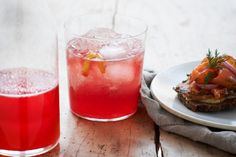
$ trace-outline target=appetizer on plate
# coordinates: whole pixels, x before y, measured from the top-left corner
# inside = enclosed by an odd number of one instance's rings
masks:
[[[176,86],[174,89],[178,94],[179,100],[188,108],[195,112],[214,112],[231,109],[231,108],[236,107],[236,59],[231,56],[227,55],[222,55],[216,50],[214,54],[209,50],[207,56],[202,60],[200,64],[195,67],[191,73],[187,75],[188,79],[184,81]]]

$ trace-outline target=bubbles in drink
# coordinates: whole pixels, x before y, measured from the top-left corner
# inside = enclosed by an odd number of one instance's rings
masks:
[[[33,94],[41,92],[43,92],[52,88],[57,85],[57,81],[53,74],[43,71],[30,69],[24,68],[16,68],[18,69],[13,69],[1,70],[0,73],[0,94],[20,95],[29,94]]]

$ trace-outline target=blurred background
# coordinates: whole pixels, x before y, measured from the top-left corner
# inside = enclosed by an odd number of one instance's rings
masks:
[[[230,54],[236,56],[236,0],[163,0],[50,0],[45,2],[47,2],[52,13],[56,20],[57,26],[59,31],[59,35],[63,35],[63,22],[71,16],[74,16],[88,13],[108,11],[112,11],[120,13],[120,14],[138,17],[146,22],[149,28],[146,44],[146,51],[144,68],[157,70],[185,62],[202,59],[207,52],[208,48],[213,50],[217,49],[221,52]],[[63,51],[62,44],[60,51]],[[185,61],[182,59],[184,54]]]
[[[146,50],[144,68],[147,69],[151,69],[159,71],[164,68],[185,62],[196,60],[199,60],[204,57],[209,47],[212,50],[218,49],[221,53],[227,53],[236,57],[236,0],[48,0],[46,1],[37,1],[39,4],[34,4],[36,1],[27,5],[30,9],[30,6],[34,6],[35,12],[37,18],[30,18],[26,11],[29,24],[30,23],[43,23],[42,26],[47,28],[51,21],[55,21],[55,25],[59,38],[59,53],[62,60],[61,66],[65,66],[65,62],[63,60],[65,57],[65,43],[63,39],[64,33],[63,23],[67,20],[72,16],[76,16],[90,13],[111,12],[116,12],[123,15],[137,17],[145,21],[149,28],[146,43]],[[0,0],[0,14],[4,21],[14,21],[14,17],[16,23],[20,21],[21,13],[16,13],[16,7],[23,1],[9,0]],[[41,7],[41,2],[46,4],[48,13],[43,5],[42,9],[46,12],[36,12]],[[43,16],[51,16],[52,20],[48,20],[48,22],[39,22],[44,21]],[[3,41],[6,36],[10,37],[5,30],[5,35],[0,37]],[[26,23],[25,25],[26,33],[28,29]],[[11,18],[7,20],[3,18]],[[4,33],[3,28],[1,31]]]

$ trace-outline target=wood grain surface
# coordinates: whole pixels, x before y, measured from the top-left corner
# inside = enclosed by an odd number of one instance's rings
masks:
[[[122,157],[126,156],[129,157],[156,157],[156,148],[154,139],[155,135],[154,124],[147,115],[144,108],[139,108],[138,112],[130,118],[122,121],[105,123],[88,121],[75,116],[69,112],[65,111],[63,112],[67,118],[63,119],[61,123],[62,125],[60,143],[55,149],[48,153],[40,156],[43,157],[56,157],[60,156],[71,157]]]

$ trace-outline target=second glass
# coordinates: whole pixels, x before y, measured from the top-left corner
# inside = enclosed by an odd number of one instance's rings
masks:
[[[137,108],[142,72],[144,53],[144,44],[147,28],[143,22],[137,19],[119,15],[107,14],[96,14],[92,15],[86,15],[70,19],[65,26],[66,30],[65,34],[66,36],[67,45],[66,49],[69,85],[70,103],[72,112],[78,116],[86,119],[98,121],[115,121],[124,119],[132,115],[136,112]]]
[[[59,97],[58,70],[57,35],[54,24],[49,16],[50,14],[47,9],[46,4],[39,0],[13,0],[9,1],[2,1],[0,12],[0,85],[0,155],[11,156],[35,156],[49,151],[55,147],[59,142],[60,130]]]

